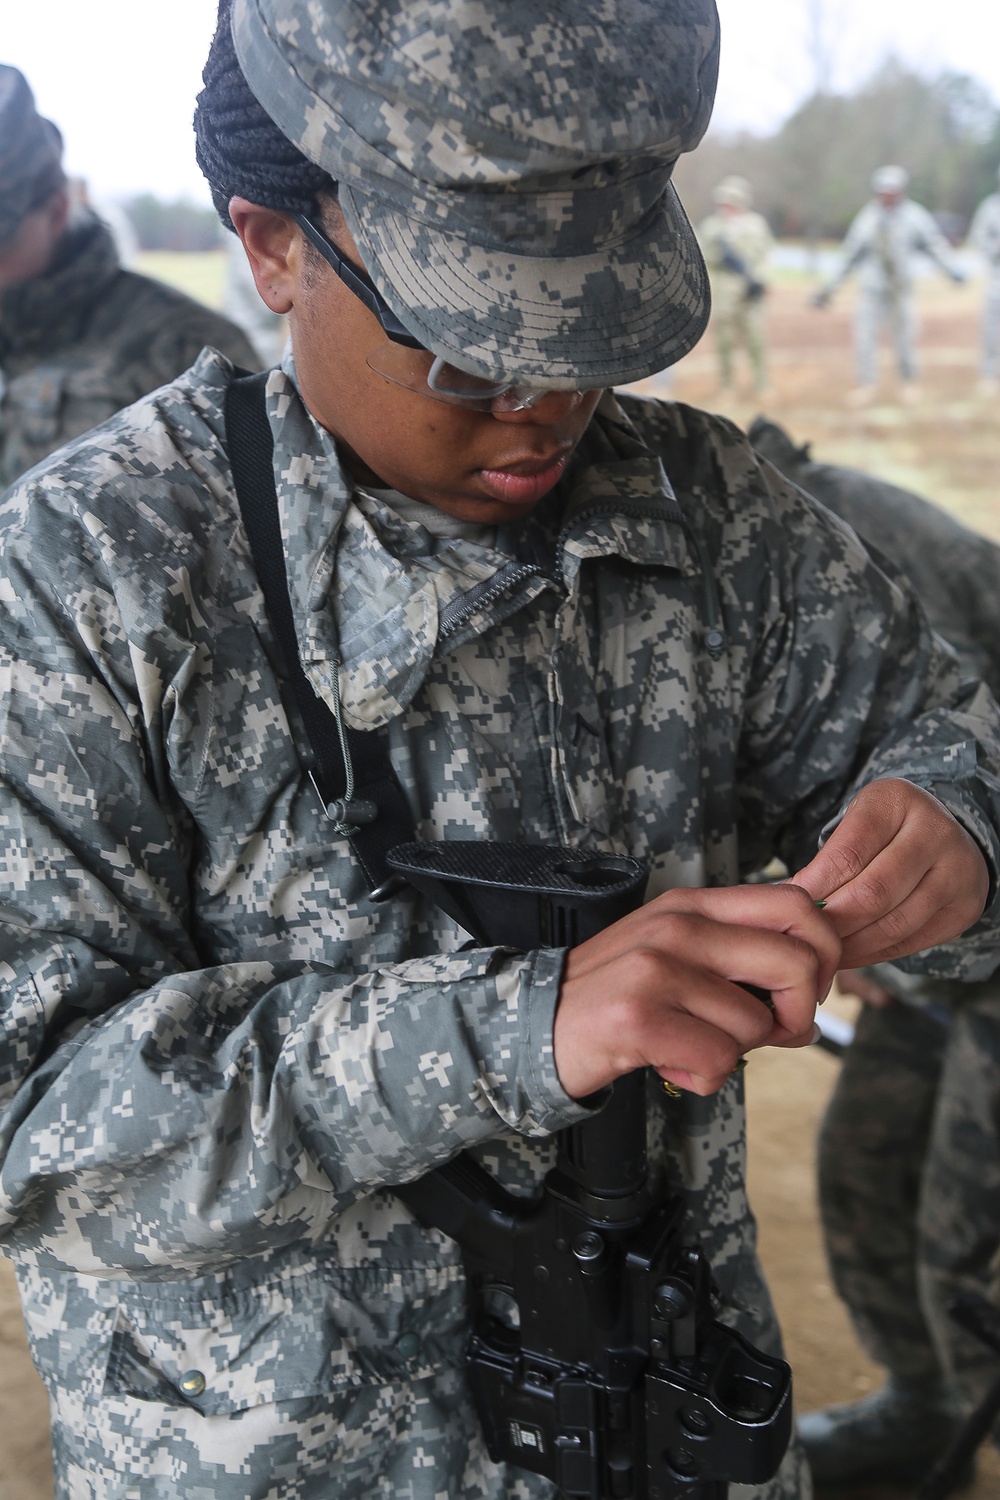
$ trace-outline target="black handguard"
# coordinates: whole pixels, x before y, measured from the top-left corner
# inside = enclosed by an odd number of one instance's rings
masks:
[[[491,1458],[546,1476],[571,1500],[723,1500],[729,1483],[762,1484],[777,1472],[791,1434],[791,1374],[786,1363],[763,1354],[715,1317],[717,1301],[709,1264],[683,1236],[684,1204],[678,1195],[652,1202],[646,1159],[646,1070],[640,1069],[594,1100],[594,1116],[559,1133],[557,1166],[546,1177],[541,1197],[527,1201],[510,1194],[466,1155],[396,1191],[418,1218],[457,1239],[465,1252],[472,1330],[466,1366]],[[544,946],[573,947],[641,904],[648,871],[639,860],[576,849],[518,844],[445,842],[400,845],[387,856],[391,867],[450,914],[481,944],[530,951]]]

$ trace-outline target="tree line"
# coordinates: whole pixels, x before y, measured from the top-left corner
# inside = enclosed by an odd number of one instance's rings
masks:
[[[870,174],[880,165],[897,162],[911,173],[910,194],[936,214],[953,238],[961,238],[979,200],[997,188],[997,168],[1000,161],[1000,111],[986,87],[968,75],[946,72],[929,79],[890,59],[852,95],[817,89],[774,134],[765,137],[746,132],[731,136],[710,134],[692,155],[681,158],[674,179],[689,215],[696,223],[711,210],[713,188],[723,176],[737,172],[753,183],[755,204],[779,237],[840,238],[863,202],[870,196]]]
[[[203,206],[184,198],[166,201],[147,191],[123,200],[122,205],[135,231],[141,250],[202,251],[216,249],[222,244],[223,230],[214,208]]]

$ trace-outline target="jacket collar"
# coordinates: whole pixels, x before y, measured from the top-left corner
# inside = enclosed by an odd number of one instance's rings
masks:
[[[685,573],[695,571],[690,555],[684,514],[659,454],[652,452],[643,442],[611,391],[603,396],[593,420],[578,449],[567,479],[560,542],[560,561],[563,575],[569,582],[585,558],[615,555],[638,565],[671,567]]]
[[[416,523],[402,523],[374,502],[359,498],[339,462],[334,441],[310,415],[297,393],[291,361],[267,379],[267,408],[274,438],[274,470],[291,599],[303,666],[315,690],[331,706],[338,697],[347,722],[360,729],[381,727],[404,710],[420,687],[435,653],[483,632],[549,587],[571,593],[583,559],[615,555],[636,563],[691,570],[682,514],[659,457],[646,450],[612,395],[603,399],[559,492],[530,520],[518,558],[475,542],[432,538]],[[536,561],[548,552],[549,569]]]

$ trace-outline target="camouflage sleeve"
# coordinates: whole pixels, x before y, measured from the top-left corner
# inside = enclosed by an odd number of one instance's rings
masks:
[[[114,598],[95,543],[86,561],[88,582],[74,593],[67,582],[79,565],[41,552],[37,535],[11,546],[0,583],[0,866],[0,1241],[19,1254],[91,1274],[154,1276],[199,1272],[294,1241],[320,1238],[338,1213],[365,1192],[413,1178],[467,1146],[513,1130],[540,1135],[581,1116],[559,1086],[552,1059],[551,1032],[562,954],[477,950],[392,963],[359,974],[312,962],[272,961],[249,938],[236,961],[205,965],[189,892],[195,822],[170,794],[160,737],[149,729],[149,703],[157,699],[156,667],[128,639],[129,581],[119,573]],[[64,552],[86,548],[87,537],[63,533]],[[53,503],[38,489],[35,505]]]
[[[875,564],[853,532],[764,463],[763,470],[775,508],[776,534],[759,539],[771,552],[768,592],[749,692],[739,783],[746,848],[758,856],[775,844],[792,869],[807,861],[860,786],[881,776],[903,777],[932,792],[972,834],[990,866],[994,906],[1000,865],[1000,712],[984,685],[967,680],[950,648],[933,631],[916,596],[902,575],[890,576]],[[984,978],[994,969],[998,955],[996,912],[990,913],[956,946],[943,947],[914,962],[920,969],[950,977]]]
[[[856,216],[852,222],[841,246],[839,267],[829,279],[827,285],[829,291],[839,287],[871,252],[874,240],[871,210],[866,206]]]
[[[949,276],[954,275],[956,269],[950,244],[930,212],[917,203],[909,206],[914,210],[915,236],[919,247]]]

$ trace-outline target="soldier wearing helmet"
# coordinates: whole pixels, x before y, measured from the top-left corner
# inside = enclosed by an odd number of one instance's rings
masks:
[[[855,347],[857,386],[851,397],[852,404],[864,405],[876,398],[879,385],[879,339],[883,328],[888,332],[895,355],[901,399],[911,401],[918,397],[917,322],[914,295],[914,279],[918,255],[928,257],[957,285],[965,279],[931,213],[906,195],[910,175],[899,165],[880,166],[872,176],[873,197],[856,216],[841,247],[841,266],[835,277],[814,296],[814,306],[826,307],[837,288],[855,272],[859,280],[855,321]]]
[[[715,339],[721,389],[732,390],[734,383],[734,354],[742,347],[750,366],[753,394],[762,395],[768,386],[762,314],[767,287],[767,266],[774,242],[764,216],[752,210],[752,187],[746,178],[734,175],[721,180],[714,192],[715,211],[699,225],[698,238],[710,274],[712,294],[712,326]]]

